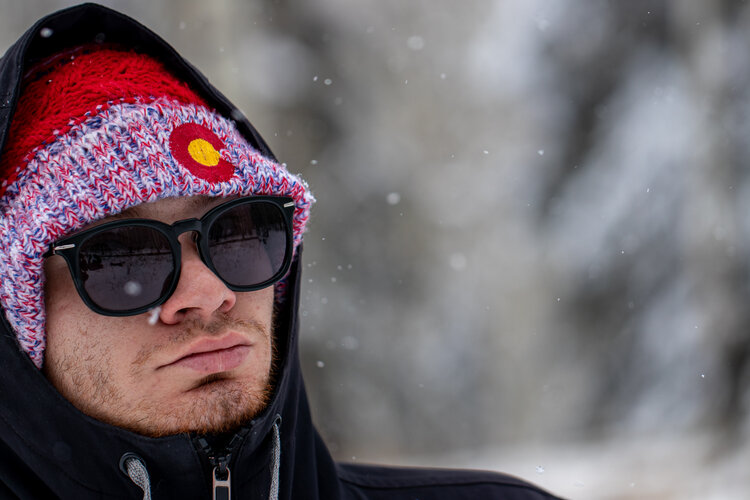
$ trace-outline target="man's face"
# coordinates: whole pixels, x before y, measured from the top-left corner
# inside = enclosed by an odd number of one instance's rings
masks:
[[[270,375],[272,360],[273,287],[253,292],[233,292],[201,262],[189,232],[179,236],[182,247],[182,271],[176,291],[161,307],[156,324],[149,324],[149,313],[126,317],[110,317],[94,313],[82,301],[75,289],[69,270],[62,257],[52,256],[45,263],[45,291],[47,342],[43,372],[60,393],[81,411],[100,420],[147,435],[156,436],[192,431],[203,433],[228,431],[255,415],[265,407],[270,393]],[[127,217],[149,218],[169,223],[185,218],[198,217],[223,200],[206,198],[175,198],[141,205],[122,214]]]

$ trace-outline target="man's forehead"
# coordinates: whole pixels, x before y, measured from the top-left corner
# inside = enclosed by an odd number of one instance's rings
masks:
[[[226,201],[236,198],[236,196],[228,197],[218,197],[199,195],[198,196],[165,198],[160,200],[135,205],[126,209],[119,213],[110,215],[85,226],[84,230],[114,220],[137,218],[159,220],[166,223],[172,223],[179,220],[189,218],[199,218],[210,209]]]
[[[178,212],[193,212],[200,213],[228,200],[228,198],[215,197],[200,195],[199,196],[166,198],[152,202],[142,203],[128,208],[117,214],[107,217],[107,219],[136,218],[158,218]]]

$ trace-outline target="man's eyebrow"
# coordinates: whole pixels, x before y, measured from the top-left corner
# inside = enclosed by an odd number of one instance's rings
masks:
[[[137,205],[126,209],[121,212],[114,214],[108,216],[107,219],[137,218],[141,216],[138,212],[139,205]]]
[[[108,216],[107,219],[115,219],[138,218],[145,218],[141,208],[143,204],[139,204],[128,208],[119,213],[113,214]]]

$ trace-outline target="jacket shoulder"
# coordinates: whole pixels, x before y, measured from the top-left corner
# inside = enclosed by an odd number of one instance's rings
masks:
[[[394,467],[352,464],[337,464],[339,477],[350,498],[361,500],[393,500],[402,499],[437,500],[492,499],[515,500],[559,500],[559,498],[528,482],[509,475],[486,471],[427,468]]]

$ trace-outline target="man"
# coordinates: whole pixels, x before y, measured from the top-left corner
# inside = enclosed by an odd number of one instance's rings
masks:
[[[305,183],[282,168],[258,133],[210,83],[157,36],[129,18],[100,6],[88,4],[55,13],[39,21],[0,59],[0,284],[0,301],[4,313],[0,351],[0,496],[24,498],[284,498],[305,499],[554,498],[525,482],[495,473],[399,469],[335,464],[312,424],[298,362],[297,313],[301,242],[313,199]]]

